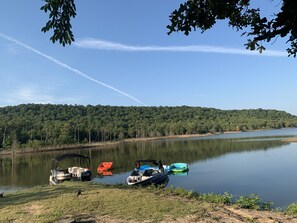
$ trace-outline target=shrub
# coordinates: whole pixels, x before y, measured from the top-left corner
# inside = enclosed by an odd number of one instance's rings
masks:
[[[257,196],[259,195],[251,194],[250,197],[246,196],[240,196],[238,200],[236,201],[236,204],[240,205],[239,206],[239,207],[249,209],[260,209],[260,198]]]
[[[297,213],[297,203],[292,203],[292,204],[288,206],[285,212],[286,214],[291,215],[296,215]]]
[[[201,200],[213,203],[214,203],[231,204],[232,202],[232,198],[234,196],[226,192],[225,193],[221,195],[222,194],[216,194],[212,193],[202,194],[199,195],[199,199],[201,199]]]
[[[271,211],[273,209],[274,203],[272,202],[264,202],[260,204],[260,210],[267,211]]]

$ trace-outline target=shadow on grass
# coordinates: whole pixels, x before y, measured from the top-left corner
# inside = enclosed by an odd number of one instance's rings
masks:
[[[102,188],[105,186],[98,184],[94,184],[87,182],[66,182],[61,184],[53,186],[39,186],[28,189],[25,189],[17,192],[4,194],[4,198],[0,198],[0,208],[5,206],[12,205],[16,205],[23,204],[28,202],[45,200],[51,198],[57,197],[60,195],[65,194],[69,194],[72,196],[76,197],[79,190],[83,192],[89,190],[87,189],[92,189],[97,188],[98,190],[101,186]]]
[[[32,188],[26,189],[21,190],[17,192],[5,193],[3,198],[0,199],[0,208],[9,206],[25,204],[25,203],[37,201],[42,201],[47,199],[54,198],[58,197],[62,195],[68,194],[73,197],[73,199],[77,198],[79,190],[82,192],[82,196],[90,191],[98,189],[113,189],[128,190],[132,191],[137,190],[148,190],[156,192],[158,191],[158,187],[152,186],[146,187],[132,186],[128,186],[124,184],[118,184],[112,185],[104,184],[89,182],[66,182],[53,186],[37,186]],[[98,192],[93,191],[94,194]]]

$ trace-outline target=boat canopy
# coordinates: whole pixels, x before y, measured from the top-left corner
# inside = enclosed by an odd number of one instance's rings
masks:
[[[153,163],[155,165],[159,165],[160,164],[160,160],[159,162],[156,160],[149,159],[146,159],[142,160],[138,160],[134,162],[137,163],[144,163],[142,162]]]
[[[78,154],[64,154],[59,156],[58,156],[52,160],[52,169],[55,169],[57,167],[57,163],[60,161],[67,159],[76,158],[81,158],[79,159],[87,160],[88,164],[88,167],[90,163],[90,159],[89,157]]]
[[[148,159],[142,159],[144,160],[139,160],[135,161],[136,168],[140,169],[138,168],[140,168],[140,163],[151,163],[156,166],[157,166],[161,169],[164,169],[162,164],[161,160],[157,161],[158,160]]]

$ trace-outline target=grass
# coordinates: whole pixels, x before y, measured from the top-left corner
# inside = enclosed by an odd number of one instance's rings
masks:
[[[183,197],[174,197],[163,194],[148,192],[152,189],[138,188],[130,188],[122,186],[110,186],[98,184],[84,183],[74,183],[69,182],[56,186],[36,187],[9,194],[6,194],[5,198],[0,200],[0,222],[52,222],[66,218],[72,218],[77,219],[83,215],[96,217],[109,216],[126,221],[132,220],[141,221],[160,222],[169,216],[174,219],[178,218],[182,218],[189,215],[195,215],[196,218],[200,219],[211,209],[210,205],[204,202],[184,202]],[[77,197],[77,190],[82,190],[82,195]],[[163,189],[156,189],[155,192],[160,191]]]
[[[257,195],[245,196],[241,196],[238,200],[232,201],[233,196],[227,193],[220,195],[211,193],[207,194],[201,194],[183,189],[171,187],[170,188],[154,187],[140,188],[142,187],[130,187],[123,185],[113,185],[97,184],[81,182],[66,182],[62,184],[54,186],[40,186],[11,193],[7,193],[0,200],[0,222],[53,222],[65,219],[80,222],[146,222],[171,222],[178,221],[189,222],[193,221],[220,222],[220,219],[225,219],[227,214],[231,209],[246,208],[252,209],[251,214],[256,210],[272,210],[272,203],[268,202],[262,203],[260,199]],[[291,215],[297,215],[297,204],[292,204],[287,209],[286,214]],[[246,222],[254,222],[257,218],[245,213],[241,219],[245,219]],[[269,212],[269,219],[275,214],[280,214],[282,213]],[[236,216],[239,214],[228,214],[227,218]],[[77,196],[78,190],[82,190],[82,195]],[[226,213],[226,207],[230,207]]]

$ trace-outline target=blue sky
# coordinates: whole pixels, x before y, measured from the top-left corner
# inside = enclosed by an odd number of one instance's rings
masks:
[[[190,33],[189,37],[177,32],[167,36],[170,12],[177,8],[182,1],[172,1],[168,0],[158,1],[117,0],[101,1],[95,0],[77,1],[77,15],[72,24],[76,42],[70,46],[63,47],[49,41],[51,33],[44,34],[40,31],[48,19],[47,15],[38,9],[44,4],[41,0],[5,0],[0,9],[0,78],[0,106],[15,105],[26,103],[40,103],[92,105],[140,106],[179,106],[183,105],[209,107],[221,109],[247,109],[258,108],[283,110],[297,116],[297,105],[295,97],[295,86],[297,82],[296,67],[296,59],[287,57],[285,41],[281,39],[264,45],[270,50],[261,55],[245,50],[244,44],[246,40],[240,33],[228,27],[225,22],[219,22],[213,29],[202,34],[198,31]],[[277,3],[266,0],[259,6],[269,15],[278,7]]]

